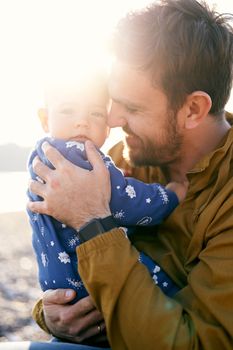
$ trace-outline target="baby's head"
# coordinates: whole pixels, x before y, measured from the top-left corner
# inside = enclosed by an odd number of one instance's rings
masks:
[[[99,149],[104,143],[109,133],[109,128],[107,124],[107,109],[109,101],[107,86],[107,76],[101,72],[89,72],[89,74],[83,74],[76,78],[61,80],[48,84],[45,95],[45,108],[39,109],[38,114],[44,131],[52,137],[65,140],[82,141],[91,140]]]

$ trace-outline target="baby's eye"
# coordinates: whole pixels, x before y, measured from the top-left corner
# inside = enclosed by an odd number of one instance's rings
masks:
[[[74,114],[74,110],[71,108],[65,108],[61,110],[60,109],[60,113],[68,115],[70,115]]]
[[[94,111],[89,114],[93,117],[102,118],[106,118],[106,117],[105,113],[97,111]]]

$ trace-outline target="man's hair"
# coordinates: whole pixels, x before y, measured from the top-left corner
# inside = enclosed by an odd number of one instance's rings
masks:
[[[210,9],[205,2],[199,2],[195,0],[162,0],[138,12],[130,13],[119,22],[113,40],[115,54],[118,59],[134,65],[140,70],[148,71],[152,76],[152,84],[161,87],[167,96],[171,108],[178,109],[183,105],[188,94],[199,90],[207,92],[212,100],[212,106],[210,113],[217,115],[223,112],[231,91],[233,71],[232,67],[233,59],[233,30],[228,21],[233,18],[231,14],[220,14]]]

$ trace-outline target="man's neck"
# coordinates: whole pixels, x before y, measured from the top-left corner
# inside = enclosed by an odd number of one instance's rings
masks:
[[[208,119],[214,117],[209,117],[204,123],[194,130],[188,131],[184,140],[181,157],[174,162],[168,165],[166,169],[163,169],[166,177],[170,181],[174,181],[181,182],[186,180],[186,174],[204,157],[219,147],[223,139],[229,130],[230,126],[228,122],[224,119],[218,122]]]

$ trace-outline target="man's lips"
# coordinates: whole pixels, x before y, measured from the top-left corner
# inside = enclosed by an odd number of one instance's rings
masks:
[[[132,131],[128,126],[129,125],[127,125],[123,127],[123,130],[125,134],[125,140],[128,146],[132,148],[138,146],[139,140],[140,140]]]
[[[138,145],[138,138],[135,136],[131,134],[132,135],[125,135],[125,139],[128,146],[130,147],[134,147]]]

